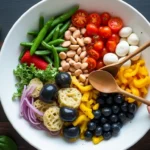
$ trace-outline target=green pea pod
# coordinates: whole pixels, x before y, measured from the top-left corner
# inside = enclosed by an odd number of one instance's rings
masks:
[[[44,26],[44,17],[42,15],[39,20],[39,31],[41,31],[41,30]]]
[[[79,9],[79,5],[78,5],[76,6],[75,6],[72,8],[67,12],[58,17],[53,21],[52,26],[53,27],[60,23],[61,23],[67,20]]]
[[[55,31],[53,35],[53,39],[51,40],[56,40],[58,38],[60,29],[59,30],[59,26],[58,26]]]
[[[57,25],[48,35],[45,39],[45,40],[43,41],[48,42],[51,40],[56,29],[58,26],[59,28],[64,24],[61,23]]]
[[[32,31],[27,33],[28,35],[37,36],[39,32],[37,31]]]
[[[68,29],[71,23],[70,19],[69,22],[68,20],[60,30],[59,35],[60,36],[64,36],[65,31]]]
[[[33,43],[31,42],[21,42],[20,45],[26,47],[32,47],[33,45]]]
[[[44,26],[39,33],[31,48],[30,50],[30,54],[33,55],[34,54],[36,50],[39,46],[43,40],[46,35],[48,31],[51,26],[54,19],[55,18],[51,18]]]
[[[53,62],[49,56],[42,56],[46,62],[47,61],[50,65],[51,64],[52,66]]]
[[[51,52],[47,50],[42,50],[40,51],[36,51],[35,54],[41,56],[50,54]]]

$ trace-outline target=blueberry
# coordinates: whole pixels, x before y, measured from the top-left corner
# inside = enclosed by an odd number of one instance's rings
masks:
[[[129,103],[125,102],[121,105],[121,109],[123,112],[127,112],[128,110],[128,104]]]
[[[105,99],[110,95],[106,93],[102,93],[101,91],[100,96],[101,97],[103,97]]]
[[[100,120],[101,124],[105,124],[108,120],[107,118],[103,117],[102,116]]]
[[[115,114],[119,113],[120,109],[119,106],[115,105],[113,105],[112,108],[112,112]]]
[[[123,125],[121,122],[117,122],[118,125],[121,129]]]
[[[110,121],[114,123],[118,121],[118,119],[117,115],[113,115],[111,116],[110,117]]]
[[[127,114],[127,118],[132,119],[134,118],[134,114],[129,112]]]
[[[109,105],[113,104],[113,97],[112,96],[108,96],[110,97],[106,98],[106,103]]]
[[[120,120],[120,121],[124,123],[126,120],[126,115],[124,113],[120,113],[118,116]]]
[[[106,132],[103,134],[104,140],[108,140],[112,137],[112,133],[110,132]]]
[[[133,103],[132,103],[128,105],[128,111],[131,113],[135,113],[137,109],[137,105]]]
[[[112,112],[111,108],[106,107],[102,109],[102,114],[106,117],[110,116],[112,113]]]
[[[101,136],[102,134],[102,127],[98,126],[97,126],[95,130],[95,136]]]
[[[95,123],[96,123],[96,126],[100,124],[100,119],[95,119],[91,120]]]
[[[118,94],[114,96],[114,101],[118,104],[122,104],[124,101],[125,100],[123,95],[119,94]]]
[[[96,101],[98,102],[96,103],[99,103],[101,107],[105,105],[105,102],[104,98],[100,97],[98,97]]]
[[[106,122],[103,126],[103,131],[105,131],[106,132],[111,130],[111,125],[107,123]]]
[[[91,131],[87,130],[84,134],[86,140],[91,140],[93,136],[93,133]]]
[[[116,123],[115,123],[113,124],[112,125],[112,133],[113,135],[117,135],[118,134],[120,130],[120,126]]]
[[[88,130],[92,131],[96,129],[96,123],[92,121],[90,122],[89,122],[87,126],[88,128]]]
[[[101,116],[101,111],[99,110],[95,110],[94,112],[93,110],[94,117],[95,119],[99,119]]]

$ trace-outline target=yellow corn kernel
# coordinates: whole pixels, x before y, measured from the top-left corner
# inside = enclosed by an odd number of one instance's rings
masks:
[[[99,108],[99,103],[98,103],[94,105],[92,109],[94,110],[98,110]]]
[[[93,136],[92,138],[92,142],[95,144],[99,144],[100,142],[104,140],[103,136],[98,136],[100,137]]]
[[[89,121],[89,119],[84,115],[80,115],[82,116],[78,116],[78,117],[72,124],[75,126],[82,124],[84,121]]]
[[[89,100],[90,92],[85,92],[82,97],[81,100],[81,101],[86,102]]]

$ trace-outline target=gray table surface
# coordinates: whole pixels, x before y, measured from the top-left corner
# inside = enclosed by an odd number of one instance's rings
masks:
[[[0,25],[2,29],[0,35],[0,42],[4,42],[3,41],[7,34],[9,30],[17,19],[29,8],[33,5],[39,1],[40,0],[0,0]],[[24,141],[16,132],[12,127],[8,121],[6,116],[5,115],[1,106],[0,104],[0,135],[3,134],[5,134],[11,136],[16,142],[18,144],[19,150],[35,150],[35,148],[34,148]],[[150,0],[124,0],[129,3],[137,9],[150,21]],[[144,138],[135,145],[134,146],[129,149],[131,150],[150,150],[150,132],[148,132]]]

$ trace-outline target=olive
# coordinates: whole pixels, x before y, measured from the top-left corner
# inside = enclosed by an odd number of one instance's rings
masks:
[[[95,119],[99,119],[101,116],[101,111],[100,110],[97,110],[93,111],[93,114]]]
[[[112,125],[112,131],[113,135],[117,135],[118,134],[120,130],[120,126],[116,123],[115,123],[113,124]]]
[[[113,97],[112,96],[108,96],[110,97],[106,98],[106,103],[109,105],[113,104]]]
[[[122,128],[123,124],[124,123],[118,122],[117,123],[120,128]]]
[[[102,114],[106,117],[110,116],[112,113],[112,112],[111,108],[107,107],[106,107],[102,109]]]
[[[104,132],[103,136],[105,140],[109,140],[112,136],[112,133],[110,132]]]
[[[112,121],[114,123],[118,121],[118,119],[117,115],[114,115],[110,116],[111,123]]]
[[[63,130],[63,136],[67,139],[78,138],[80,134],[80,128],[77,126],[67,126],[69,127],[64,127]]]
[[[101,117],[100,120],[101,124],[105,124],[108,120],[107,118],[103,117]]]
[[[107,123],[106,122],[103,126],[103,131],[107,131],[106,132],[111,130],[111,125]]]
[[[126,120],[127,119],[125,114],[124,113],[120,113],[118,116],[120,120],[120,121],[124,123]]]
[[[96,103],[99,103],[101,107],[104,106],[105,102],[104,98],[100,97],[98,97],[96,101],[98,102]]]
[[[101,136],[103,131],[101,126],[97,126],[95,130],[95,136]]]
[[[92,121],[87,124],[88,130],[92,131],[96,129],[96,123]]]
[[[71,83],[71,76],[66,72],[61,72],[57,74],[55,78],[55,81],[58,87],[59,86],[61,88],[66,88],[70,87]]]
[[[112,111],[115,115],[116,114],[120,111],[120,109],[117,105],[113,105],[112,107]]]
[[[131,103],[130,105],[129,103],[128,110],[130,113],[135,113],[137,109],[137,105],[133,103]]]
[[[76,109],[74,109],[66,107],[61,107],[60,110],[60,115],[59,113],[61,120],[65,121],[70,122],[74,121],[77,117],[78,113]]]
[[[105,99],[110,95],[106,93],[102,93],[101,91],[100,96],[101,97],[103,97]]]
[[[55,99],[57,95],[57,91],[58,91],[56,86],[52,84],[47,84],[45,85],[44,85],[40,93],[40,97],[39,95],[40,100],[41,100],[47,103],[52,103]]]
[[[114,97],[114,101],[118,104],[122,104],[123,103],[125,98],[124,97],[122,94],[116,94]]]
[[[127,114],[127,118],[132,119],[134,118],[134,114],[129,112]]]
[[[91,140],[93,136],[93,133],[91,131],[87,130],[84,134],[85,139],[87,140]]]
[[[127,112],[128,110],[128,104],[129,103],[125,102],[121,105],[121,109],[123,112]]]

